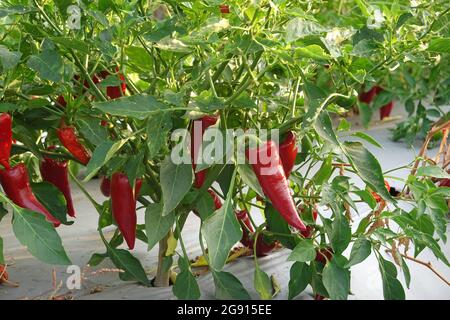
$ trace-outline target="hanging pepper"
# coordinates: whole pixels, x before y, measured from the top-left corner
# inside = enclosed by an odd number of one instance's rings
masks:
[[[100,187],[101,193],[106,197],[110,197],[111,193],[111,179],[107,177],[103,177],[102,180]],[[140,192],[143,182],[144,181],[140,178],[137,178],[135,184],[135,190],[136,198],[137,198]]]
[[[220,4],[222,5],[219,5],[220,12],[223,14],[228,14],[230,13],[230,9],[228,5]]]
[[[102,193],[105,197],[110,197],[111,193],[111,180],[107,177],[103,177],[101,182],[100,189]]]
[[[107,86],[106,91],[107,96],[111,99],[116,99],[121,97],[125,95],[127,86],[126,87],[125,78],[119,71],[119,69],[120,68],[116,67],[116,72],[118,72],[118,76],[121,82],[120,86]],[[110,75],[109,71],[105,70],[103,70],[98,73],[98,77],[102,78],[100,79],[105,79]]]
[[[119,229],[128,245],[129,249],[132,250],[135,245],[137,220],[136,209],[136,203],[142,184],[142,180],[137,178],[134,190],[132,189],[128,178],[124,173],[117,172],[112,175],[111,183],[110,186],[111,194],[112,214],[117,224]]]
[[[288,178],[295,164],[296,157],[298,152],[298,148],[296,144],[296,138],[293,132],[289,131],[286,135],[284,141],[280,144],[279,149],[279,155],[285,172],[286,178]]]
[[[207,128],[213,125],[217,122],[218,118],[219,117],[215,116],[208,115],[193,121],[192,125],[191,134],[191,152],[192,166],[195,173],[195,177],[194,186],[197,188],[201,188],[204,183],[207,173],[207,169],[197,172],[195,172],[198,157],[198,153],[203,140],[203,136]],[[201,134],[199,138],[198,134],[200,133],[195,129],[199,122],[201,125]]]
[[[46,216],[47,221],[51,222],[56,227],[60,226],[60,221],[51,215],[48,211],[37,199],[32,191],[27,170],[24,164],[21,163],[9,169],[4,170],[0,170],[0,181],[5,193],[16,205],[42,214]]]
[[[365,92],[361,92],[359,95],[359,101],[363,102],[369,105],[379,91],[379,87],[377,86],[373,86],[369,91]]]
[[[220,199],[216,193],[211,189],[210,188],[207,192],[210,194],[213,199],[215,209],[217,210],[221,208],[222,207],[222,203]]]
[[[11,116],[7,113],[2,113],[0,116],[0,163],[4,168],[8,169],[10,168],[9,161],[12,144],[12,123]]]
[[[45,156],[40,165],[40,170],[43,180],[52,184],[58,188],[64,196],[66,200],[67,208],[67,212],[70,217],[75,217],[75,211],[71,194],[71,189],[68,176],[68,161],[60,161],[46,157]]]
[[[252,238],[255,232],[250,220],[247,210],[242,210],[235,213],[238,220],[241,226],[243,233],[242,237],[240,241],[242,245],[252,250],[253,252],[254,245],[254,241]],[[266,243],[263,235],[259,235],[256,241],[256,255],[259,257],[265,256],[269,253],[275,248],[277,247],[278,243],[274,242],[270,244]]]
[[[389,117],[391,113],[394,106],[394,105],[393,101],[392,101],[380,108],[379,112],[380,114],[380,120],[383,120],[384,118]]]
[[[87,165],[91,158],[88,152],[85,147],[81,143],[76,133],[74,127],[62,125],[57,131],[58,137],[63,146],[82,164]]]
[[[270,200],[275,208],[288,223],[290,225],[302,231],[306,231],[306,227],[300,218],[297,212],[282,165],[276,144],[271,139],[257,148],[246,150],[246,157],[253,162],[257,162],[251,164],[258,180],[264,193]],[[250,159],[254,157],[257,159]],[[266,159],[271,161],[265,161]]]

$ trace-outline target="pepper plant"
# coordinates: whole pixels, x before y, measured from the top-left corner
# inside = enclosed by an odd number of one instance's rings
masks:
[[[106,251],[94,254],[88,263],[94,267],[107,258],[121,270],[120,279],[150,286],[172,286],[175,297],[195,300],[202,296],[193,272],[196,264],[188,255],[181,235],[188,216],[195,214],[202,221],[198,236],[204,260],[213,276],[217,298],[249,299],[248,291],[235,276],[225,270],[227,262],[241,254],[255,257],[254,287],[262,299],[272,298],[274,284],[257,261],[275,250],[290,250],[289,298],[294,298],[310,286],[315,298],[346,299],[350,292],[350,269],[372,254],[377,258],[386,300],[406,298],[397,270],[402,270],[408,287],[410,280],[408,263],[419,260],[421,251],[430,249],[445,267],[449,265],[439,243],[446,240],[449,187],[439,186],[439,179],[447,179],[448,153],[433,162],[423,156],[405,167],[413,169],[403,183],[404,189],[396,193],[386,187],[385,178],[394,178],[397,167],[384,174],[377,159],[364,145],[378,143],[364,132],[351,132],[344,115],[355,105],[366,122],[374,111],[394,96],[388,85],[406,69],[421,64],[443,63],[449,52],[448,39],[441,36],[447,29],[448,2],[412,3],[408,1],[226,1],[127,1],[117,0],[79,1],[5,0],[0,7],[0,130],[0,183],[0,219],[10,216],[14,233],[35,257],[50,264],[71,264],[55,227],[61,223],[76,229],[75,213],[72,209],[68,175],[92,203],[98,214],[98,230]],[[207,127],[223,134],[231,129],[247,132],[248,140],[231,137],[235,144],[225,151],[229,158],[215,157],[206,164],[197,161],[201,144],[207,150]],[[152,282],[132,252],[136,240],[145,242],[149,249],[159,246],[158,270]],[[82,184],[100,176],[102,193],[112,198],[98,204]],[[384,87],[372,109],[357,96],[377,84]],[[258,155],[269,154],[270,164],[238,162],[239,157],[249,159],[251,150]],[[407,106],[432,92],[431,85],[420,96],[406,92],[403,97]],[[188,155],[189,163],[172,161],[177,150]],[[448,120],[432,126],[435,133],[449,128]],[[249,146],[269,130],[269,136],[254,148]],[[435,81],[444,84],[446,75],[435,71]],[[448,103],[448,91],[442,90],[438,98]],[[254,216],[261,213],[265,222],[256,225]],[[113,225],[118,227],[112,234],[103,230]],[[137,224],[137,216],[145,216],[145,224]],[[356,226],[352,221],[359,215],[364,216]],[[6,263],[0,250],[0,264]],[[279,134],[279,145],[273,135]]]

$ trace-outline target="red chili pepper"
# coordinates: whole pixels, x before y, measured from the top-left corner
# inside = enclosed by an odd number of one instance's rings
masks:
[[[45,156],[40,165],[40,170],[43,180],[52,184],[58,188],[62,193],[66,199],[67,209],[68,216],[75,217],[75,211],[71,194],[71,189],[68,176],[68,161],[60,161],[46,157]]]
[[[87,165],[91,158],[88,152],[85,147],[81,144],[77,135],[76,135],[74,127],[70,127],[65,125],[57,130],[57,134],[60,141],[67,150],[82,164]]]
[[[219,4],[220,12],[223,14],[229,14],[230,12],[230,10],[228,5],[222,5],[224,4],[220,5]]]
[[[372,195],[378,204],[378,202],[381,202],[382,198],[376,192],[372,191]],[[388,191],[390,191],[390,187],[389,183],[385,180],[384,181],[385,185]]]
[[[392,101],[380,108],[379,112],[380,116],[380,120],[382,120],[387,117],[389,117],[391,113],[394,106],[394,104]]]
[[[207,192],[210,194],[213,199],[215,208],[217,210],[221,208],[222,207],[222,203],[219,197],[218,196],[213,190],[209,189]]]
[[[57,97],[57,101],[62,107],[66,107],[67,106],[67,102],[66,102],[64,97],[62,96],[64,95],[60,95]]]
[[[367,104],[370,104],[371,102],[375,97],[381,88],[377,86],[373,86],[369,91],[365,92],[361,92],[359,95],[359,100]]]
[[[111,181],[111,195],[112,213],[114,218],[117,223],[119,229],[128,245],[129,249],[133,249],[135,245],[137,220],[136,209],[136,201],[142,185],[142,180],[137,178],[134,190],[131,188],[128,177],[123,173],[117,172],[113,174]]]
[[[127,86],[126,87],[125,78],[121,73],[118,73],[118,76],[121,81],[120,87],[118,86],[108,86],[106,89],[106,93],[108,97],[112,99],[116,99],[121,97],[125,95]],[[103,79],[104,79],[111,74],[106,70],[105,70],[98,72],[98,76]],[[116,67],[116,72],[118,72],[120,68]]]
[[[295,164],[296,157],[298,152],[298,148],[296,144],[296,138],[293,132],[289,131],[286,136],[284,140],[279,147],[279,155],[285,172],[286,178],[288,178]]]
[[[212,116],[208,115],[193,121],[191,132],[191,152],[192,166],[195,172],[198,157],[198,153],[202,142],[203,135],[207,128],[213,125],[217,122],[218,118],[217,116]],[[194,186],[197,188],[201,188],[204,183],[207,173],[207,169],[200,171],[195,173],[195,177]],[[198,136],[199,132],[195,128],[201,124],[201,134],[202,135]]]
[[[263,192],[271,201],[273,206],[290,225],[302,231],[306,231],[307,230],[305,225],[300,218],[297,212],[282,165],[276,144],[271,139],[258,148],[246,150],[247,159],[251,160],[251,162],[257,162],[251,164],[261,186]],[[250,159],[254,157],[257,159]]]
[[[318,294],[316,294],[314,298],[314,300],[324,300],[325,298],[325,297]]]
[[[37,199],[32,191],[27,170],[24,164],[21,163],[12,168],[4,170],[0,170],[0,181],[5,193],[16,205],[42,214],[46,216],[47,221],[51,222],[56,227],[60,226],[60,221],[51,215],[48,211]]]
[[[446,178],[446,179],[441,180],[439,184],[440,187],[450,187],[450,179]]]
[[[252,237],[255,231],[246,210],[236,211],[236,216],[241,225],[243,233],[242,237],[240,241],[242,245],[252,250],[253,252],[254,245],[254,241]],[[277,245],[277,241],[271,244],[267,244],[264,239],[263,235],[259,235],[256,241],[256,255],[259,257],[265,256],[273,250]]]
[[[8,169],[10,168],[9,161],[12,144],[12,123],[11,116],[7,113],[2,113],[0,116],[0,163],[4,168]]]
[[[109,178],[105,177],[103,177],[101,182],[100,189],[102,193],[105,197],[110,197],[111,191],[111,181]]]

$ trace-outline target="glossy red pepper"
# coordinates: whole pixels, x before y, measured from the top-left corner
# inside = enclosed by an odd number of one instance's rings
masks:
[[[101,182],[100,189],[102,193],[105,197],[110,197],[111,195],[111,179],[107,177],[103,177]],[[137,178],[135,184],[135,194],[136,198],[138,197],[143,183],[143,180],[139,178]]]
[[[289,131],[286,135],[284,141],[280,144],[279,149],[279,155],[285,172],[286,178],[288,178],[295,164],[296,157],[298,153],[298,148],[296,142],[296,138],[293,132]]]
[[[359,101],[363,102],[367,104],[370,104],[377,94],[379,91],[380,93],[381,88],[377,86],[373,86],[369,91],[365,92],[361,92],[359,95]]]
[[[195,172],[198,156],[199,150],[202,143],[203,134],[204,134],[207,128],[213,125],[217,122],[218,118],[217,116],[212,116],[208,115],[193,121],[192,125],[191,134],[191,152],[192,166]],[[207,173],[207,169],[200,171],[195,173],[194,187],[201,188],[204,183]],[[201,131],[197,128],[200,124],[201,126]],[[200,133],[202,134],[199,137],[198,134]]]
[[[134,248],[135,244],[137,219],[136,208],[136,203],[142,184],[142,180],[137,178],[134,190],[131,188],[128,177],[122,172],[115,172],[112,177],[110,186],[111,194],[111,199],[112,213],[120,231],[122,234],[130,250]]]
[[[216,210],[220,209],[222,207],[222,203],[220,199],[216,193],[211,189],[210,188],[207,192],[210,194],[213,199],[214,203],[214,206]]]
[[[246,156],[250,161],[253,169],[264,193],[270,200],[273,206],[281,215],[289,225],[301,231],[305,231],[307,230],[305,225],[300,218],[297,212],[282,165],[276,144],[271,139],[260,146],[261,147],[246,150]]]
[[[7,113],[2,113],[0,116],[0,163],[4,168],[8,169],[10,168],[9,161],[12,144],[12,123],[11,116]]]
[[[238,220],[241,225],[242,230],[243,234],[240,241],[242,245],[252,250],[253,252],[254,244],[254,239],[252,239],[255,231],[246,210],[242,210],[235,213]],[[273,250],[277,245],[277,241],[271,244],[267,244],[264,239],[263,235],[260,234],[256,242],[256,254],[259,258],[265,256]]]
[[[40,170],[43,180],[52,184],[58,188],[64,196],[66,200],[67,208],[67,212],[70,217],[75,217],[75,211],[71,194],[71,189],[68,176],[68,161],[60,161],[46,157],[45,156],[40,165]]]
[[[440,187],[450,187],[450,179],[446,178],[446,179],[441,180],[439,184]]]
[[[324,300],[325,298],[325,297],[318,294],[317,294],[314,296],[314,300]]]
[[[121,82],[120,86],[109,86],[106,88],[106,92],[107,96],[111,99],[116,99],[121,97],[125,95],[127,86],[126,88],[125,77],[120,73],[118,73],[118,76]],[[110,74],[107,70],[103,70],[98,73],[98,77],[102,78],[100,79],[105,79],[106,77],[110,75]],[[116,72],[118,72],[120,68],[116,67]]]
[[[30,185],[28,173],[25,165],[21,163],[9,169],[0,170],[0,182],[6,195],[18,206],[40,213],[46,216],[47,221],[51,222],[56,227],[60,226],[60,221],[51,215],[45,207],[38,201],[33,192]]]
[[[57,134],[60,141],[65,148],[82,164],[87,165],[91,158],[87,150],[81,143],[75,131],[74,127],[66,126],[65,125],[58,129],[57,130]]]
[[[105,177],[103,177],[101,182],[100,189],[102,193],[105,197],[110,197],[111,191],[111,181],[109,178]]]
[[[394,106],[394,105],[393,101],[392,101],[380,108],[379,112],[380,116],[380,120],[382,120],[387,117],[389,117],[391,113]]]
[[[230,12],[229,6],[227,5],[222,4],[220,5],[219,6],[220,12],[223,14],[229,14]]]

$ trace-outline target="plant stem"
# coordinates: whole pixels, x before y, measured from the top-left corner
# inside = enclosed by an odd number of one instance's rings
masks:
[[[168,248],[168,240],[170,237],[170,231],[163,239],[159,241],[158,263],[156,276],[154,282],[154,286],[157,287],[168,287],[170,283],[169,284],[170,274],[170,268],[165,268],[164,263],[164,258],[166,257],[166,253]]]

